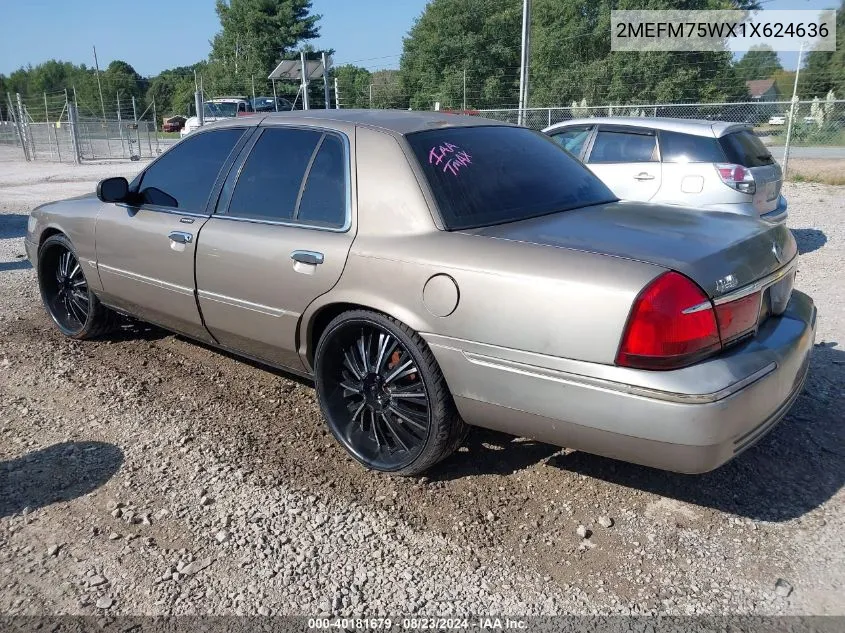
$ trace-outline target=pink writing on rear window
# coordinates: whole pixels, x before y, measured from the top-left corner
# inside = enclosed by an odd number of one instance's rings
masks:
[[[472,164],[472,158],[470,154],[454,144],[445,142],[437,146],[432,147],[429,153],[429,164],[442,167],[444,172],[449,172],[455,175],[465,166]]]

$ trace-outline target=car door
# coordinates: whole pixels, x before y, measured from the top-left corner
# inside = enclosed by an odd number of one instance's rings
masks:
[[[591,138],[594,126],[588,125],[575,125],[553,130],[549,132],[549,136],[557,143],[576,157],[582,160]]]
[[[233,159],[239,144],[244,141],[246,126],[197,132],[173,147],[152,164],[134,180],[129,190],[139,196],[140,204],[120,203],[106,206],[99,214],[95,227],[97,266],[102,286],[104,303],[136,315],[143,319],[203,340],[211,340],[202,323],[195,296],[194,257],[198,232],[210,214],[210,200],[222,184],[218,179],[224,165]]]
[[[662,174],[658,144],[655,130],[644,128],[600,125],[587,152],[587,166],[622,200],[650,201],[661,187]]]
[[[223,189],[218,210],[203,227],[198,245],[196,269],[199,304],[207,327],[221,345],[251,357],[296,370],[304,369],[296,350],[296,333],[301,314],[315,298],[331,289],[340,278],[354,234],[350,141],[346,135],[320,129],[276,125],[263,128],[233,167]]]

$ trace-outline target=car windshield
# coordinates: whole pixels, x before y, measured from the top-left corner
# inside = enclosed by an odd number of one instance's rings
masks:
[[[238,105],[237,103],[218,103],[206,102],[204,105],[204,115],[207,117],[236,117]]]
[[[516,221],[617,200],[613,193],[579,161],[546,136],[521,127],[505,126],[477,126],[448,128],[409,134],[407,139],[430,185],[446,229],[453,230],[472,228]]]

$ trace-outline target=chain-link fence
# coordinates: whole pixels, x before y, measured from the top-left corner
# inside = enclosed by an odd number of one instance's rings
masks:
[[[667,104],[650,104],[631,106],[608,105],[594,106],[583,105],[579,106],[525,109],[521,118],[519,109],[476,110],[469,113],[497,120],[523,124],[528,127],[539,130],[560,122],[581,118],[596,117],[664,117],[749,123],[768,146],[785,146],[787,142],[794,147],[810,147],[815,146],[840,147],[845,158],[845,100],[825,100],[795,101],[723,103]]]
[[[137,160],[158,156],[163,149],[155,116],[155,104],[151,103],[140,112],[134,98],[124,99],[122,104],[118,94],[114,110],[102,110],[98,117],[86,106],[81,115],[79,106],[66,91],[56,93],[44,93],[39,97],[23,97],[18,94],[5,96],[4,120],[0,124],[0,143],[19,146],[27,161],[41,160],[79,163],[84,160],[128,159]]]
[[[63,91],[33,96],[7,95],[0,111],[0,143],[19,146],[27,160],[75,161],[111,159],[137,160],[155,157],[176,139],[160,139],[154,101],[142,108],[132,97],[122,97],[118,92],[111,101],[95,104],[76,103],[72,94]],[[741,122],[751,125],[755,132],[779,159],[799,153],[793,148],[802,148],[799,155],[823,158],[845,158],[845,100],[824,99],[764,102],[619,105],[576,105],[565,107],[510,109],[472,110],[470,114],[524,125],[539,130],[559,122],[588,117],[663,117]]]

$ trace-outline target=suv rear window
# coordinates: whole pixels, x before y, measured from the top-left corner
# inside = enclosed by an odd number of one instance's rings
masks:
[[[758,137],[748,130],[744,130],[728,134],[720,138],[719,142],[729,162],[747,167],[756,167],[774,164],[774,159],[769,151],[763,144]]]
[[[667,131],[660,131],[660,150],[663,163],[723,163],[725,159],[723,152],[715,138]]]
[[[519,127],[503,126],[475,126],[441,129],[409,134],[407,139],[430,185],[445,226],[449,231],[505,223],[616,200],[612,192],[579,161],[543,134]]]

